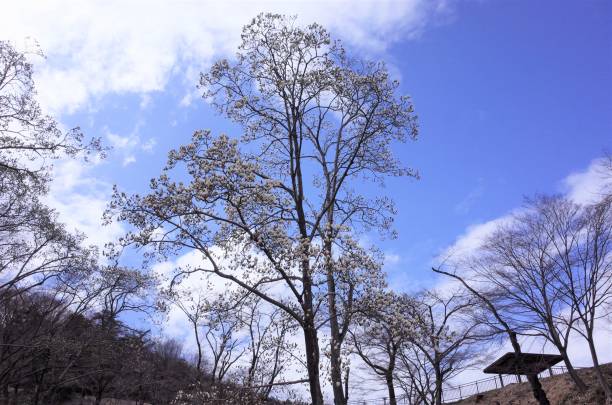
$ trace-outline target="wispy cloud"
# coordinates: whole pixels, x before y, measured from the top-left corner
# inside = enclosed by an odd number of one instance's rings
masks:
[[[384,263],[385,267],[392,267],[398,265],[401,261],[401,257],[398,253],[386,252],[384,258]]]
[[[96,177],[93,173],[97,165],[104,164],[100,161],[87,162],[71,159],[58,162],[54,167],[54,174],[49,193],[46,197],[47,204],[58,212],[60,221],[64,223],[70,231],[78,231],[84,233],[87,237],[86,243],[95,245],[101,248],[107,243],[115,240],[125,232],[123,226],[117,222],[106,226],[102,226],[102,216],[112,192],[112,185]]]
[[[609,189],[612,185],[612,177],[606,174],[604,167],[606,160],[601,158],[593,160],[585,170],[574,172],[565,177],[560,183],[560,187],[564,195],[578,203],[588,203],[593,201],[601,196],[604,189]],[[445,248],[438,257],[439,261],[455,258],[468,255],[476,250],[487,236],[491,234],[499,225],[510,221],[513,212],[519,211],[522,207],[517,207],[506,214],[482,223],[473,224],[467,227],[463,234],[459,236],[451,246]],[[472,200],[471,194],[477,192],[477,188],[466,197],[466,200]]]
[[[485,188],[482,179],[479,178],[477,186],[472,189],[460,202],[455,205],[454,209],[456,213],[464,215],[469,213],[473,207],[484,194]]]
[[[122,156],[122,164],[124,167],[136,162],[136,152],[152,152],[157,143],[155,138],[150,138],[145,141],[142,140],[139,133],[142,125],[142,121],[139,121],[128,135],[122,136],[112,132],[106,127],[106,138],[112,147],[114,153]]]

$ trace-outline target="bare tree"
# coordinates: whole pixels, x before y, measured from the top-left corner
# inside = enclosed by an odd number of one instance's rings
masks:
[[[228,292],[228,296],[219,295],[207,298],[200,292],[187,287],[179,289],[177,285],[173,285],[171,290],[165,291],[164,295],[175,306],[182,311],[187,318],[192,328],[197,349],[196,357],[197,381],[201,381],[204,374],[205,347],[207,347],[210,361],[210,376],[213,384],[221,382],[230,370],[243,355],[246,351],[245,342],[238,334],[244,326],[242,312],[245,305],[245,296],[241,294]]]
[[[95,249],[83,246],[83,236],[70,234],[63,225],[58,223],[54,212],[43,206],[35,196],[14,189],[15,184],[7,184],[7,179],[0,176],[0,291],[6,291],[3,298],[11,298],[9,292],[16,294],[51,283],[68,284],[72,279],[81,277],[80,273],[89,272],[96,267],[97,253]]]
[[[293,334],[296,324],[279,309],[272,307],[269,312],[265,310],[266,305],[258,297],[248,297],[242,307],[240,314],[241,321],[248,334],[248,347],[247,351],[248,363],[244,386],[251,389],[260,397],[265,400],[269,397],[282,373],[290,367],[293,361],[290,352],[296,349],[296,345],[289,342],[289,337]]]
[[[385,292],[367,298],[367,302],[362,305],[355,321],[355,325],[349,330],[351,350],[364,362],[375,375],[384,380],[387,388],[390,405],[397,405],[397,399],[395,389],[397,384],[396,375],[396,366],[399,362],[399,358],[402,347],[410,338],[413,333],[411,320],[405,317],[411,299],[405,295],[401,295],[390,292]]]
[[[93,249],[82,246],[83,239],[82,235],[68,233],[62,224],[58,223],[56,214],[42,203],[40,199],[47,191],[50,172],[49,160],[101,152],[99,140],[95,139],[87,144],[83,143],[83,136],[77,128],[64,133],[55,119],[43,113],[36,99],[36,93],[32,76],[33,70],[25,55],[12,47],[8,42],[0,41],[0,289],[4,298],[11,298],[5,291],[22,293],[50,282],[67,284],[72,277],[78,277],[78,272],[89,271],[95,267],[96,253]]]
[[[570,282],[569,297],[576,307],[577,312],[582,327],[576,328],[588,343],[594,367],[601,385],[609,402],[612,402],[612,388],[601,370],[595,344],[594,333],[596,321],[601,318],[610,314],[610,306],[612,302],[612,195],[607,195],[603,200],[584,209],[583,220],[583,230],[581,241],[576,249],[577,271],[567,271],[567,278]]]
[[[116,319],[123,313],[142,313],[147,314],[155,310],[154,299],[154,294],[156,283],[153,277],[139,270],[115,265],[109,266],[102,266],[96,274],[95,278],[89,282],[99,291],[94,291],[93,295],[97,297],[100,302],[101,309],[109,319]]]
[[[186,317],[193,331],[195,341],[197,349],[196,358],[196,381],[200,381],[203,375],[203,363],[204,359],[203,346],[203,337],[200,332],[201,326],[205,319],[208,308],[208,302],[201,294],[182,291],[178,291],[175,289],[164,292],[165,298],[182,311]]]
[[[404,397],[408,400],[409,404],[431,404],[435,402],[436,373],[431,363],[423,351],[409,343],[403,346],[398,361],[398,376],[397,380],[404,393]]]
[[[473,259],[470,267],[474,278],[489,284],[496,289],[506,302],[506,308],[512,308],[504,313],[507,322],[529,334],[542,337],[552,344],[559,351],[570,374],[578,389],[584,391],[587,387],[574,368],[567,353],[571,333],[577,319],[576,306],[566,304],[560,269],[555,258],[551,253],[555,250],[555,238],[550,232],[550,225],[544,216],[540,215],[537,200],[528,203],[523,211],[514,215],[509,222],[501,226],[488,237]]]
[[[450,273],[441,269],[431,268],[434,272],[445,275],[459,281],[482,305],[484,317],[479,319],[483,325],[486,325],[492,329],[491,337],[495,337],[502,333],[507,335],[517,358],[523,352],[517,338],[517,332],[509,322],[505,320],[505,307],[503,302],[504,296],[499,294],[492,285],[485,285],[484,290],[480,286],[478,289],[469,284],[465,278],[460,276],[455,273]],[[529,374],[527,378],[533,393],[534,397],[540,405],[551,405],[540,383],[538,376],[534,374]]]
[[[204,336],[210,350],[211,356],[211,376],[213,384],[223,381],[230,370],[244,354],[246,350],[243,339],[238,333],[242,326],[241,320],[238,314],[235,305],[227,300],[220,297],[211,303],[203,326],[205,330]]]
[[[316,318],[321,305],[326,303],[332,337],[332,377],[336,405],[344,403],[338,347],[341,343],[335,287],[334,247],[339,235],[373,227],[385,230],[391,225],[393,206],[387,198],[369,200],[353,192],[351,186],[365,179],[383,180],[387,175],[414,175],[395,159],[390,148],[392,142],[416,137],[417,129],[409,98],[396,96],[397,83],[390,80],[383,64],[356,61],[347,57],[340,44],[331,40],[328,33],[315,23],[303,29],[295,25],[295,20],[276,15],[260,15],[244,28],[236,64],[220,60],[201,80],[206,96],[225,115],[243,126],[246,135],[239,141],[226,136],[214,137],[208,132],[195,132],[192,143],[171,152],[167,168],[159,178],[153,181],[151,193],[145,196],[129,196],[116,192],[108,213],[136,227],[124,240],[125,245],[147,246],[162,257],[187,249],[197,249],[203,256],[202,265],[180,271],[206,271],[230,281],[287,313],[303,330],[311,398],[315,405],[323,404],[319,373],[320,353]],[[187,169],[188,183],[172,181],[172,170]],[[272,294],[274,284],[282,284],[289,295]]]
[[[471,315],[475,309],[475,300],[470,296],[466,296],[458,292],[449,292],[441,293],[434,291],[426,291],[416,296],[410,305],[406,306],[405,316],[412,326],[412,330],[404,349],[399,354],[408,377],[417,379],[416,383],[412,384],[420,399],[427,404],[441,405],[443,400],[443,391],[445,382],[479,360],[479,350],[475,345],[486,336],[480,326]]]
[[[99,272],[89,281],[95,285],[91,289],[95,298],[90,300],[97,311],[92,318],[94,325],[89,339],[82,339],[85,374],[86,386],[95,393],[96,405],[100,403],[104,395],[110,390],[121,391],[121,380],[120,376],[129,374],[138,363],[142,360],[144,348],[144,340],[149,331],[140,331],[128,326],[120,318],[128,312],[132,315],[150,312],[153,308],[150,297],[154,286],[154,279],[136,270],[114,265],[100,268]]]
[[[0,401],[3,405],[20,404],[59,404],[71,399],[77,394],[82,396],[94,394],[98,402],[105,396],[158,403],[170,403],[179,391],[187,387],[195,374],[194,367],[182,358],[179,346],[171,342],[153,343],[147,337],[147,331],[138,331],[118,321],[110,323],[108,312],[95,305],[96,312],[90,315],[80,301],[81,295],[75,296],[72,290],[55,291],[48,288],[44,291],[26,291],[4,300],[0,310]]]
[[[147,363],[149,367],[145,373],[146,383],[143,384],[146,389],[146,393],[150,403],[171,403],[174,394],[185,387],[187,381],[194,381],[194,371],[183,358],[183,352],[182,345],[174,340],[164,340],[160,341],[152,342],[150,351]]]
[[[10,382],[16,386],[27,384],[34,387],[33,402],[38,403],[46,395],[51,395],[74,365],[79,349],[67,332],[82,316],[89,307],[91,296],[84,287],[99,268],[97,264],[98,256],[95,248],[84,246],[84,235],[69,233],[57,219],[57,214],[42,203],[41,198],[47,193],[51,170],[50,161],[61,158],[87,157],[91,153],[103,152],[97,139],[84,144],[82,132],[77,128],[64,132],[55,119],[43,113],[36,99],[36,93],[32,76],[33,70],[24,53],[18,51],[8,42],[0,41],[0,307],[9,308],[18,303],[31,310],[29,314],[23,309],[12,313],[0,327],[5,334],[0,363],[1,368],[8,366],[12,378],[1,382],[5,390]],[[58,361],[56,348],[64,348],[65,359]],[[12,322],[21,317],[22,326]],[[0,374],[7,376],[3,369]]]
[[[498,228],[485,242],[473,258],[468,259],[472,284],[477,285],[480,292],[469,286],[465,279],[446,272],[441,273],[455,277],[482,300],[486,300],[487,306],[502,329],[509,336],[516,353],[521,353],[516,337],[516,333],[543,337],[558,349],[578,389],[585,390],[586,386],[573,367],[567,354],[571,331],[576,331],[587,341],[595,369],[606,396],[610,399],[611,389],[600,369],[594,339],[596,320],[608,314],[607,304],[612,296],[612,266],[610,258],[611,235],[612,236],[610,198],[605,192],[600,200],[584,207],[560,196],[539,196],[528,201],[523,211],[514,215],[508,223]],[[545,399],[538,381],[530,381],[536,397]]]
[[[16,185],[22,188],[44,189],[49,179],[49,160],[85,153],[98,152],[102,150],[99,139],[93,139],[87,144],[83,144],[83,136],[78,127],[64,133],[55,119],[43,113],[36,99],[36,91],[32,77],[33,71],[32,65],[28,62],[25,54],[15,49],[9,42],[0,41],[0,172],[3,177],[10,176]],[[37,55],[42,56],[39,50]]]
[[[13,386],[16,395],[18,387],[30,387],[32,391],[32,401],[37,404],[44,399],[52,398],[56,390],[68,379],[84,347],[75,341],[74,336],[85,337],[81,334],[85,311],[89,308],[70,290],[63,287],[39,292],[25,291],[18,294],[11,293],[11,297],[3,299],[2,321],[0,323],[0,386],[3,390],[4,399],[8,399],[8,386]]]
[[[548,258],[554,263],[556,279],[560,286],[561,297],[566,307],[573,309],[577,321],[568,325],[578,332],[587,342],[595,370],[607,398],[612,399],[612,390],[600,367],[595,345],[594,333],[596,321],[600,318],[608,315],[606,304],[612,300],[612,197],[604,196],[601,200],[586,206],[581,206],[559,196],[549,197],[541,196],[532,201],[530,205],[533,215],[537,217],[550,241],[551,246],[546,253]]]

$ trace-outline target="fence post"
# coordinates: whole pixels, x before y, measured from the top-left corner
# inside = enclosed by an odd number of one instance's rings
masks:
[[[463,399],[463,397],[461,391],[461,385],[458,386],[459,392],[459,399]]]
[[[478,381],[475,382],[476,388],[476,393],[479,394],[479,390]]]
[[[500,374],[499,373],[499,377],[502,389],[504,387],[503,376]]]
[[[517,379],[519,383],[522,383],[522,379],[520,375],[517,374]]]

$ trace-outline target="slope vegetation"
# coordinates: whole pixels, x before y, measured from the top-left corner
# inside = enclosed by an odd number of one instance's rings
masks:
[[[605,398],[596,376],[592,368],[579,369],[579,374],[590,387],[585,393],[579,393],[576,389],[569,375],[563,374],[541,379],[543,387],[552,405],[605,404]],[[503,388],[476,395],[458,402],[452,403],[455,405],[470,405],[474,404],[483,405],[526,405],[537,404],[532,395],[527,382],[508,385]],[[602,366],[610,384],[612,384],[612,362]]]

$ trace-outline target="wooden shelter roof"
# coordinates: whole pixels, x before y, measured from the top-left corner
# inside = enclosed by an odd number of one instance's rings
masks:
[[[538,374],[556,364],[562,360],[562,356],[554,354],[522,353],[518,354],[513,352],[508,352],[488,366],[483,371],[484,373],[495,374],[519,374],[523,375]]]

